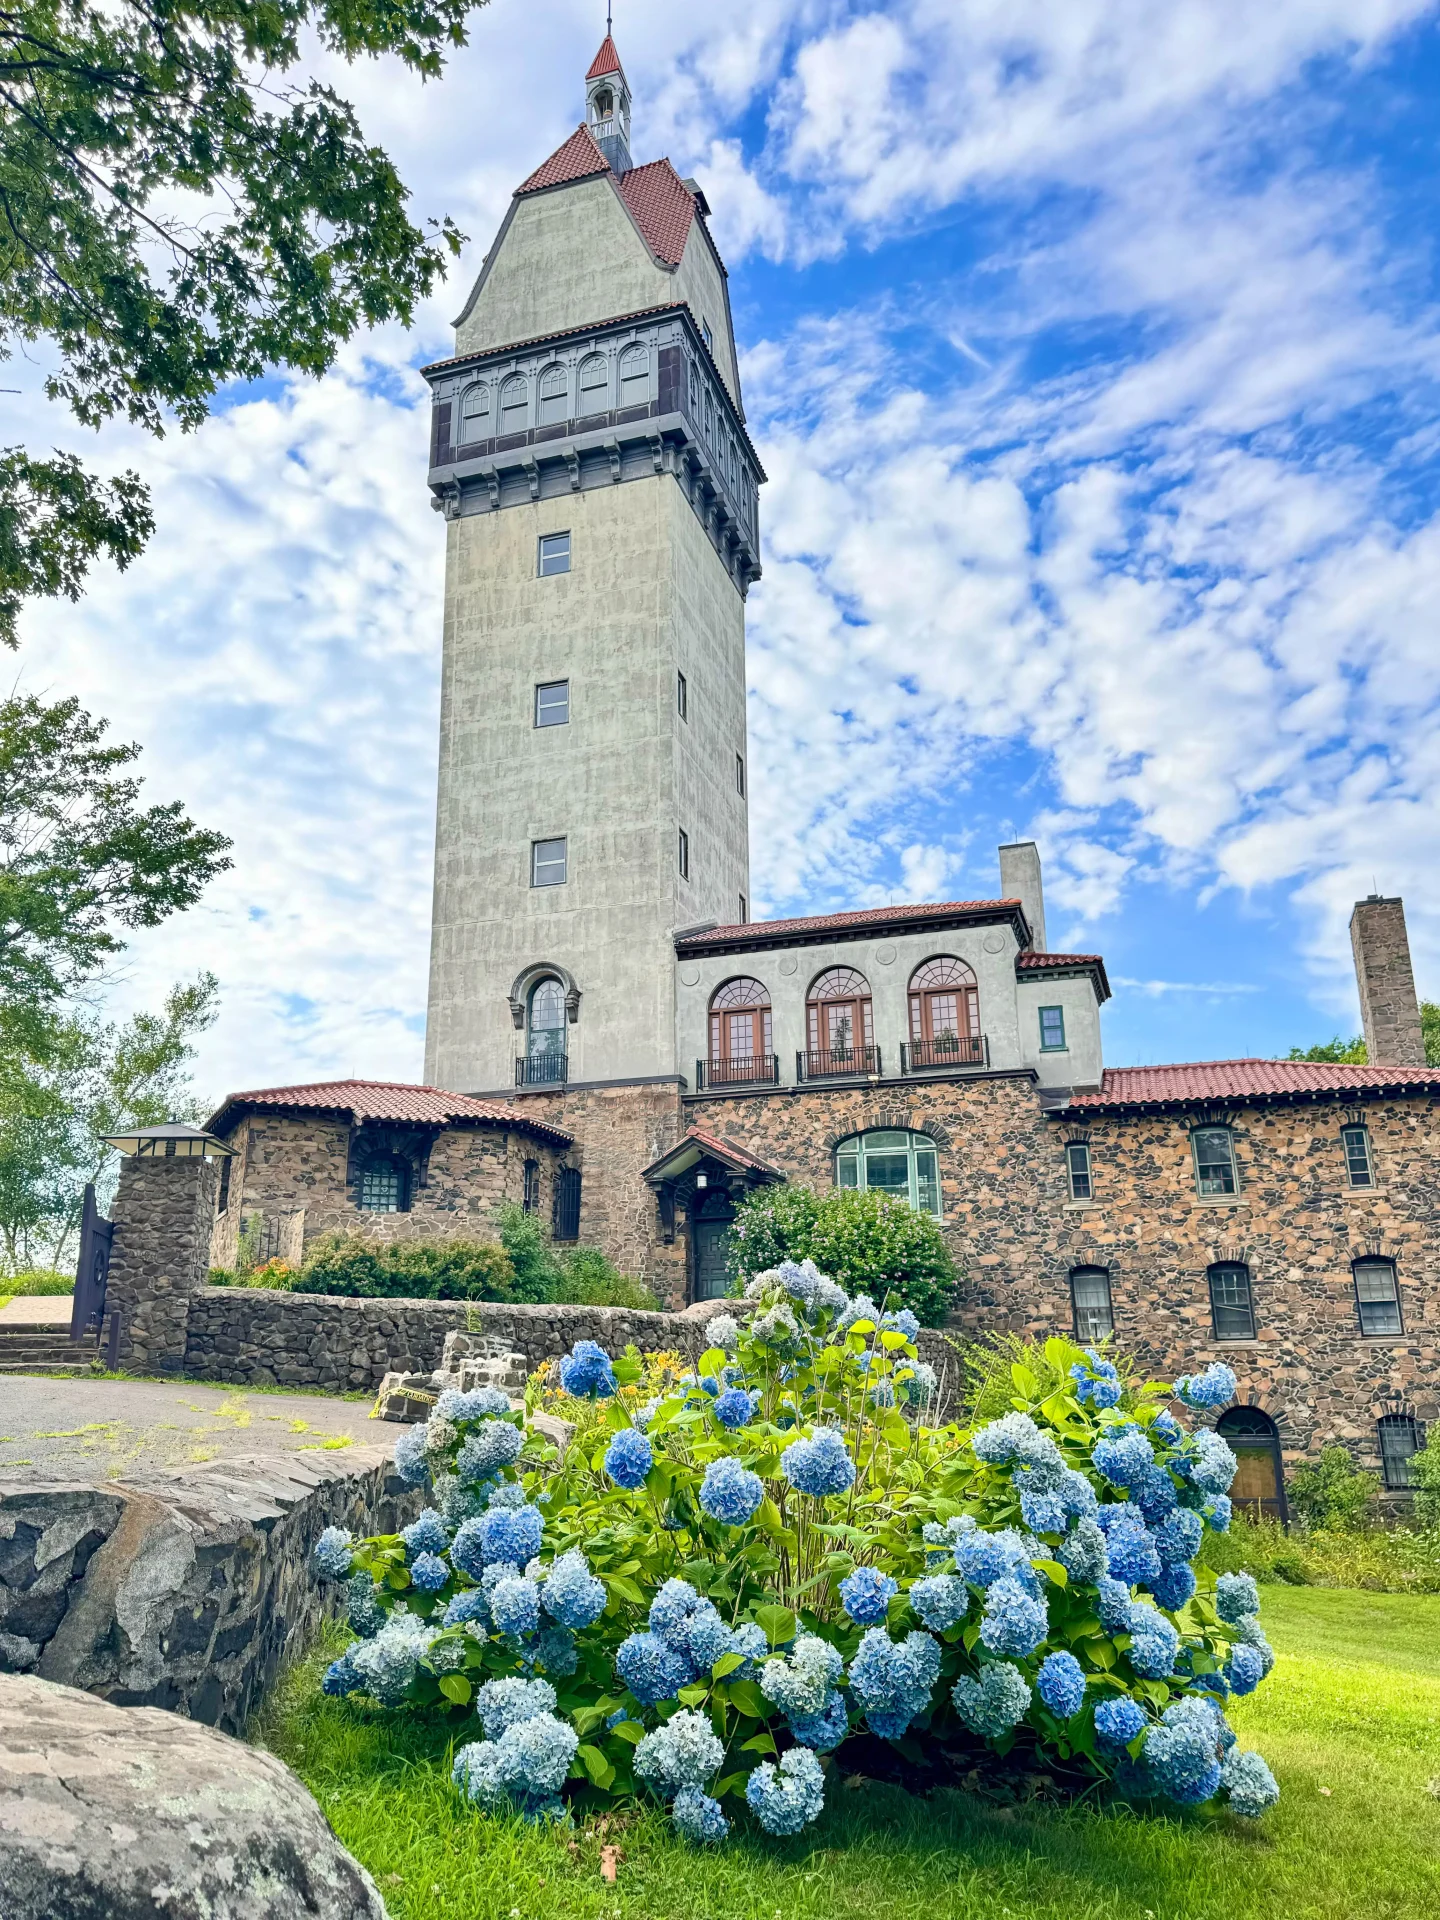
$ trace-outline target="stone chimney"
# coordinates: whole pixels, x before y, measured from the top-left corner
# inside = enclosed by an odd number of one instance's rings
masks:
[[[1355,904],[1350,925],[1365,1042],[1370,1065],[1424,1066],[1426,1062],[1419,1005],[1414,981],[1402,899],[1371,895]]]
[[[1041,865],[1038,849],[1033,841],[1006,844],[999,847],[1001,897],[1018,898],[1022,903],[1031,931],[1034,952],[1047,952]]]

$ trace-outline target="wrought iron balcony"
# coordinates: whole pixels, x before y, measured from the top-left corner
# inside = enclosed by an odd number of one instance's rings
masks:
[[[568,1057],[565,1052],[551,1054],[519,1056],[516,1060],[516,1086],[554,1085],[563,1085],[567,1079]]]
[[[949,1070],[988,1066],[988,1037],[981,1036],[950,1036],[928,1041],[914,1041],[901,1045],[901,1074]]]
[[[796,1056],[797,1081],[837,1078],[880,1076],[882,1069],[880,1048],[873,1046],[858,1046],[853,1048],[800,1051]]]
[[[778,1054],[735,1057],[727,1060],[696,1060],[696,1090],[703,1091],[723,1087],[751,1085],[778,1085],[780,1081]]]

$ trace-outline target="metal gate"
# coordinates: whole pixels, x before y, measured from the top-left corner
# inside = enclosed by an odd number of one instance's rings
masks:
[[[71,1340],[78,1342],[92,1335],[98,1347],[105,1321],[108,1278],[115,1223],[100,1216],[93,1183],[86,1186],[83,1199],[79,1255],[70,1334]],[[118,1353],[119,1313],[110,1315],[110,1366],[114,1367]]]

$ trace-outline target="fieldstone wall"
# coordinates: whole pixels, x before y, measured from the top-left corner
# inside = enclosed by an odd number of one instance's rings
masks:
[[[335,1595],[309,1574],[307,1555],[325,1525],[346,1526],[358,1534],[394,1531],[418,1513],[422,1497],[394,1476],[387,1447],[373,1446],[304,1460],[240,1459],[142,1476],[96,1489],[63,1485],[0,1488],[0,1672],[31,1672],[124,1705],[160,1706],[236,1733],[286,1658],[299,1652]]]
[[[190,1297],[206,1278],[219,1181],[218,1161],[200,1158],[153,1158],[134,1155],[123,1158],[112,1216],[115,1228],[106,1299],[107,1309],[121,1312],[120,1366],[139,1372],[176,1372],[184,1367]]]

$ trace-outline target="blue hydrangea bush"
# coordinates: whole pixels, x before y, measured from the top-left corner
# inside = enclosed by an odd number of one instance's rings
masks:
[[[1054,1339],[1044,1352],[1059,1392],[1016,1363],[1014,1410],[972,1430],[930,1421],[936,1378],[917,1355],[914,1316],[852,1298],[809,1263],[786,1263],[748,1283],[745,1318],[714,1318],[699,1366],[641,1404],[639,1361],[582,1341],[562,1363],[551,1405],[588,1408],[563,1459],[497,1391],[449,1392],[395,1447],[398,1471],[433,1503],[399,1535],[358,1541],[332,1528],[314,1552],[318,1575],[344,1584],[354,1642],[324,1675],[325,1691],[382,1707],[444,1712],[479,1724],[455,1754],[454,1782],[480,1808],[561,1819],[575,1801],[650,1795],[696,1845],[721,1842],[747,1816],[772,1836],[798,1834],[820,1814],[833,1758],[849,1739],[887,1742],[917,1770],[972,1764],[977,1747],[1025,1751],[1101,1777],[1127,1796],[1260,1816],[1279,1794],[1263,1758],[1237,1748],[1224,1703],[1257,1687],[1272,1667],[1253,1580],[1195,1566],[1204,1531],[1228,1527],[1235,1457],[1213,1430],[1186,1427],[1169,1403],[1204,1411],[1229,1403],[1236,1381],[1222,1364],[1168,1386],[1124,1381],[1110,1359]]]

